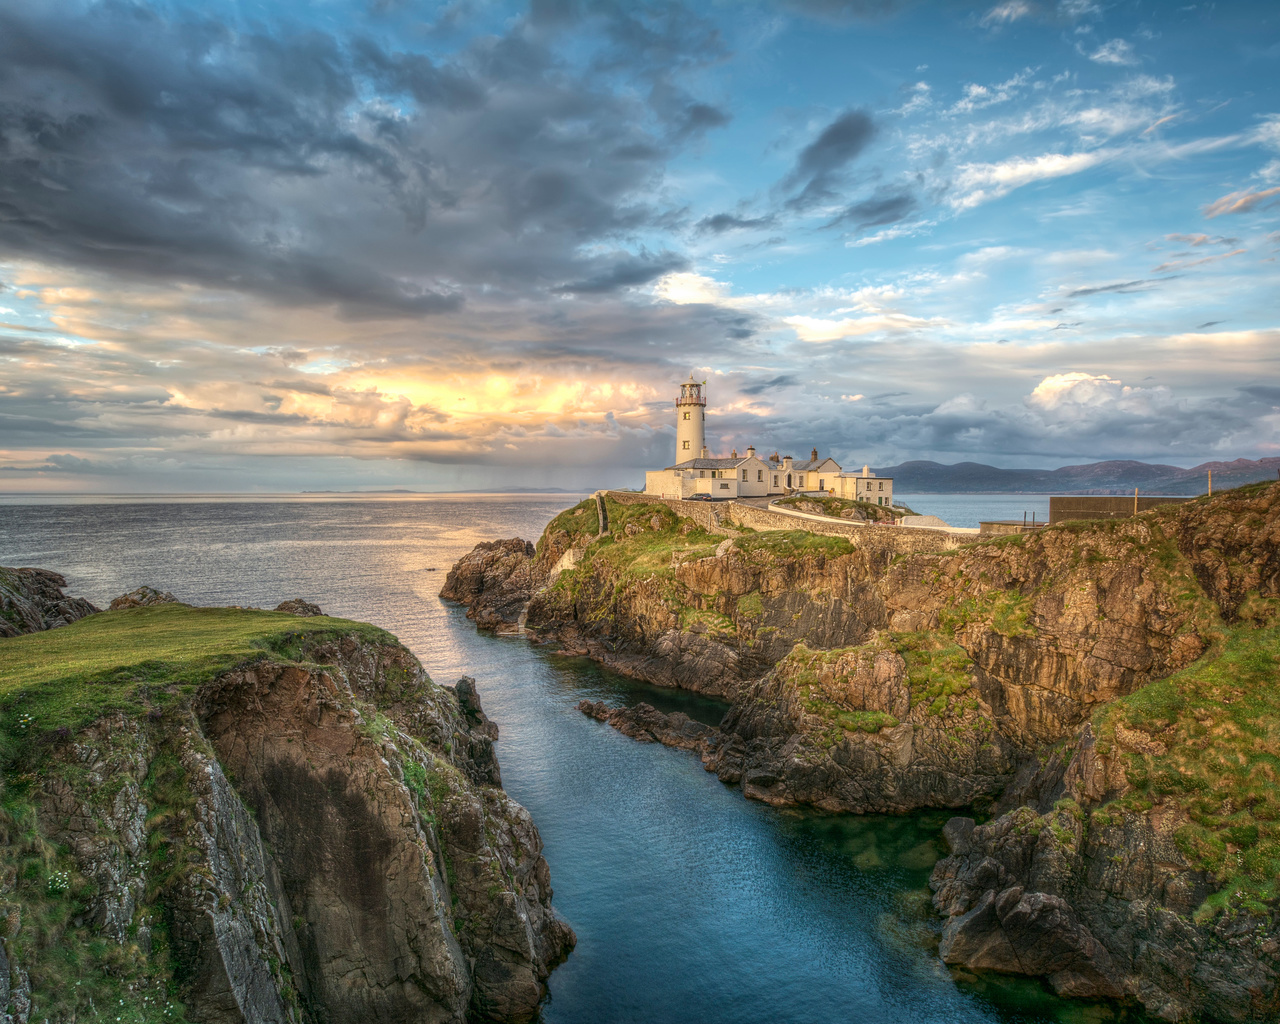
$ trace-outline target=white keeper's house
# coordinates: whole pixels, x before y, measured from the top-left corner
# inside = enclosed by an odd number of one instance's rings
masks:
[[[799,494],[848,498],[885,506],[892,505],[892,478],[876,477],[865,465],[860,473],[844,473],[834,458],[820,458],[815,447],[806,461],[774,453],[766,458],[758,456],[754,445],[747,448],[744,456],[733,450],[728,457],[711,457],[705,443],[706,382],[696,383],[691,375],[675,402],[677,435],[675,464],[664,469],[646,472],[645,494],[670,498],[689,498],[703,493],[714,499]]]

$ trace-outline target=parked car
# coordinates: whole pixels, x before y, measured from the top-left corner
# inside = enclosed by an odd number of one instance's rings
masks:
[[[685,500],[696,501],[714,501],[717,500],[710,495],[705,493],[698,493],[691,496]]]

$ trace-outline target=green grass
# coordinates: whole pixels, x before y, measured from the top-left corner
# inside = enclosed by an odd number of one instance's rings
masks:
[[[832,559],[856,551],[856,545],[848,538],[818,534],[803,530],[793,531],[767,531],[743,536],[735,539],[735,547],[745,553],[761,552],[778,557],[802,557],[809,554],[818,554]]]
[[[994,631],[1008,637],[1035,635],[1036,629],[1029,621],[1033,600],[1017,591],[1010,590],[990,590],[978,597],[964,597],[939,612],[940,624],[945,632],[954,635],[954,631],[974,621],[989,622]]]
[[[599,529],[599,519],[595,498],[591,497],[560,513],[549,523],[537,545],[537,549],[540,555],[545,546],[544,539],[558,533],[566,533],[570,536],[572,544],[577,544],[584,539],[597,537]]]
[[[1094,726],[1102,744],[1115,745],[1119,728],[1144,732],[1165,747],[1165,753],[1127,753],[1124,767],[1133,792],[1122,800],[1140,805],[1170,804],[1184,811],[1190,820],[1175,834],[1178,845],[1193,866],[1213,874],[1224,889],[1205,906],[1211,911],[1227,902],[1280,898],[1280,695],[1280,624],[1229,629],[1209,653],[1183,670],[1148,685],[1098,711]]]
[[[899,632],[890,634],[890,641],[906,662],[911,705],[927,704],[931,715],[943,715],[950,706],[952,697],[962,694],[971,687],[973,663],[967,652],[943,633],[919,632]]]
[[[0,731],[11,741],[20,742],[56,731],[74,730],[114,710],[136,715],[166,704],[231,668],[271,655],[290,662],[304,660],[306,650],[316,643],[354,633],[374,642],[396,643],[392,635],[369,625],[328,617],[302,618],[284,613],[230,608],[195,608],[179,604],[98,613],[57,629],[0,640]]]
[[[900,721],[891,714],[882,711],[851,709],[833,700],[823,688],[821,678],[824,670],[833,670],[839,659],[858,648],[846,648],[830,650],[812,650],[802,642],[796,645],[779,666],[779,670],[794,688],[806,710],[821,717],[840,729],[850,732],[876,733],[882,729],[896,727]]]

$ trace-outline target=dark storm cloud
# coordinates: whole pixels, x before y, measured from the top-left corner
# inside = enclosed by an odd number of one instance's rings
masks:
[[[859,230],[893,223],[903,220],[918,208],[918,200],[911,191],[890,189],[878,192],[870,198],[850,205],[828,223],[828,227],[847,225]]]
[[[557,287],[553,291],[560,294],[597,294],[611,292],[648,283],[666,274],[687,269],[689,265],[686,257],[667,251],[652,255],[642,251],[639,255],[621,254],[594,276]]]
[[[572,280],[588,291],[644,281],[652,259],[590,256],[604,239],[615,249],[640,230],[680,218],[649,198],[673,147],[728,122],[729,112],[691,95],[672,80],[673,70],[713,59],[724,48],[710,25],[677,5],[564,5],[564,18],[587,17],[610,40],[598,66],[572,73],[534,25],[552,17],[546,4],[501,36],[478,39],[446,60],[388,47],[367,35],[260,23],[236,25],[147,5],[104,4],[70,11],[50,4],[0,10],[0,245],[10,255],[148,278],[249,291],[289,304],[335,304],[346,319],[412,317],[456,311],[476,287],[526,296]],[[615,85],[618,70],[650,81],[648,100]]]
[[[800,187],[800,191],[787,202],[789,208],[803,210],[831,198],[844,168],[860,154],[875,135],[877,127],[868,112],[853,109],[840,115],[824,128],[815,140],[801,150],[793,169],[782,182],[782,188],[789,189]]]

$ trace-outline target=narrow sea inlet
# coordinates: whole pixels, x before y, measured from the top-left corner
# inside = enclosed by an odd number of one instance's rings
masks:
[[[583,659],[562,657],[519,638],[479,635],[460,609],[436,597],[450,565],[479,541],[519,535],[532,540],[573,498],[449,497],[393,501],[214,502],[9,506],[0,507],[0,564],[48,567],[66,575],[70,591],[100,604],[143,583],[166,589],[190,604],[272,605],[301,596],[338,615],[372,622],[399,635],[440,683],[475,676],[487,713],[502,729],[497,747],[505,788],[532,813],[545,841],[557,908],[578,933],[578,948],[552,976],[542,1019],[550,1024],[650,1021],[753,1023],[1111,1021],[1125,1018],[1114,1008],[1056,1000],[1035,981],[952,977],[935,956],[927,882],[947,810],[900,818],[840,816],[771,809],[720,783],[690,754],[632,740],[576,711],[581,698],[617,704],[642,701],[715,723],[724,706],[694,695],[632,683]]]

